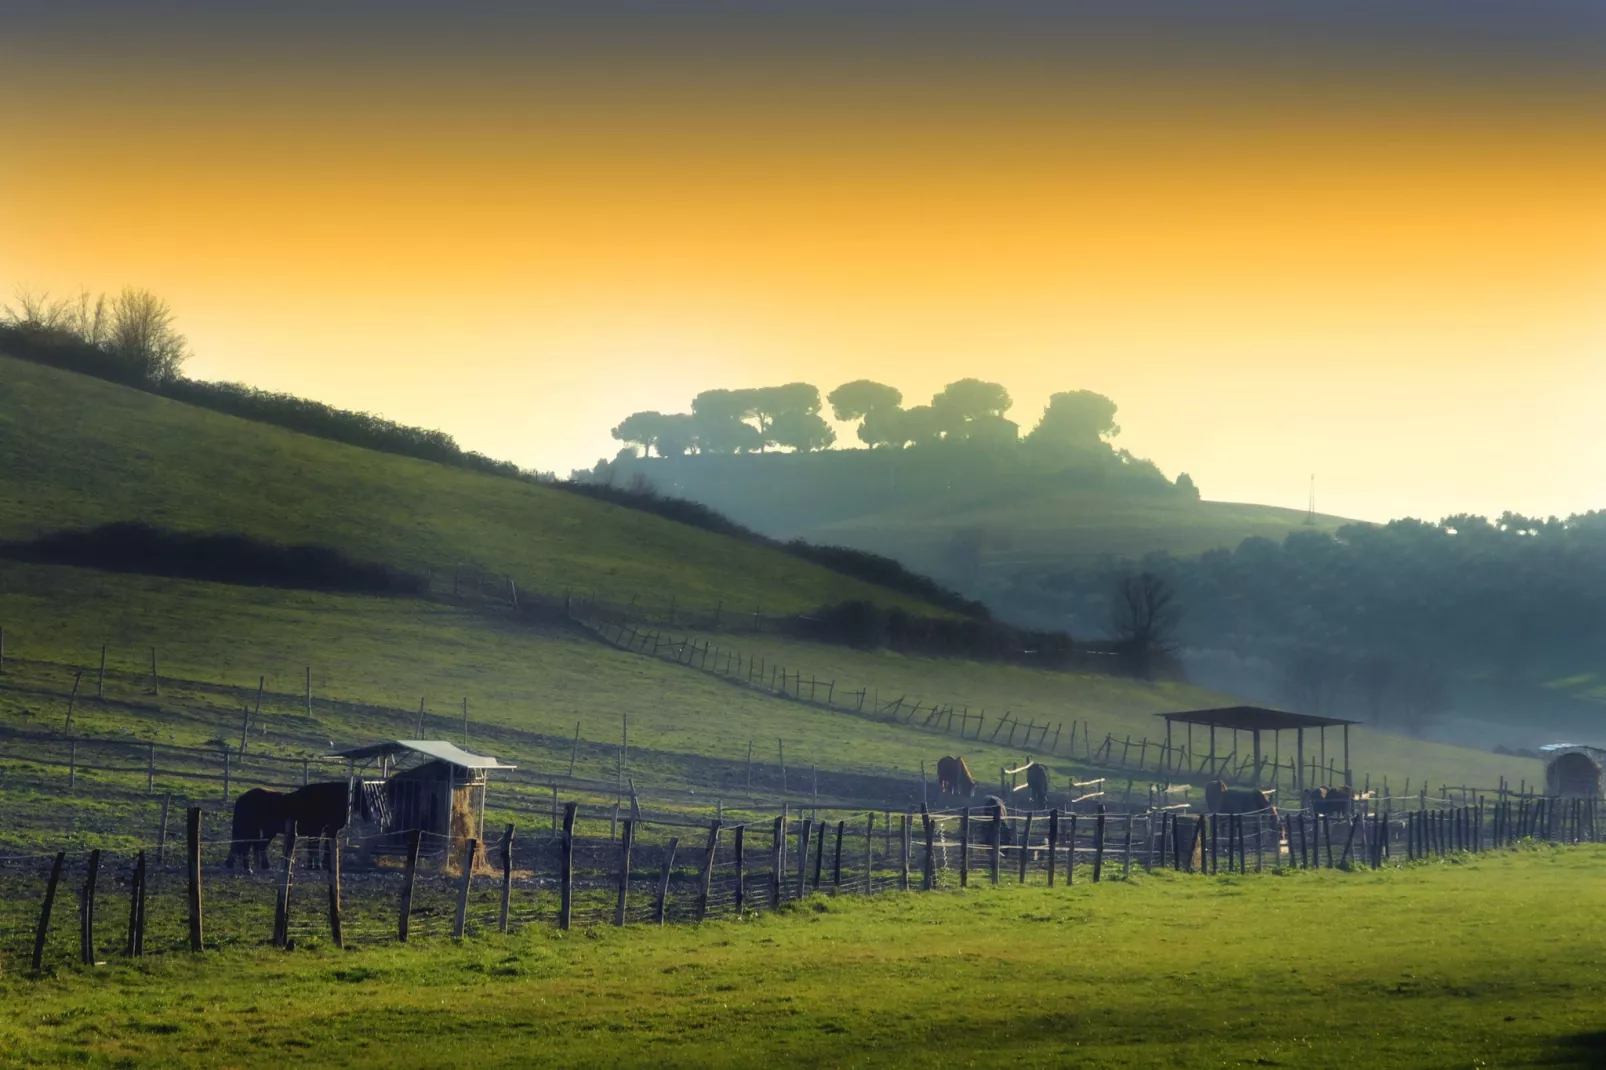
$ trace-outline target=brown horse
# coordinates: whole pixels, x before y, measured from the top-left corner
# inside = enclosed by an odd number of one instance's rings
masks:
[[[1033,809],[1042,810],[1047,808],[1050,794],[1050,776],[1046,767],[1035,763],[1027,769],[1027,778],[1028,790]]]
[[[939,793],[943,795],[955,795],[968,798],[974,795],[976,788],[976,782],[962,757],[945,756],[937,762],[937,774]]]
[[[1275,818],[1276,809],[1269,793],[1258,789],[1229,787],[1224,781],[1216,780],[1205,785],[1206,809],[1209,813],[1224,814],[1249,814],[1269,811]]]
[[[353,790],[346,780],[310,784],[288,793],[252,788],[237,799],[234,810],[230,852],[226,865],[233,869],[237,857],[243,858],[245,870],[251,871],[254,862],[265,869],[268,865],[268,845],[292,823],[300,836],[333,838],[345,828],[350,816],[368,820],[372,815],[369,792]],[[327,863],[327,851],[319,851],[309,861],[309,867],[316,868]]]

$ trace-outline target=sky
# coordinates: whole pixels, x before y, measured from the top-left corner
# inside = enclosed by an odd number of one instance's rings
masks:
[[[281,390],[449,432],[465,447],[562,475],[617,451],[608,429],[639,408],[682,412],[700,389],[871,378],[898,386],[913,405],[962,376],[1002,381],[1026,430],[1055,390],[1096,389],[1119,403],[1120,445],[1195,479],[1206,498],[1304,507],[1312,473],[1321,511],[1367,519],[1505,511],[1559,515],[1606,506],[1606,19],[1592,2],[1299,3],[787,3],[393,4],[14,2],[0,8],[0,291],[149,288],[169,300],[194,350],[187,373]]]

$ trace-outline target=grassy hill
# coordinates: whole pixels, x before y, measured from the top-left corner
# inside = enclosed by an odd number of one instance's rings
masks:
[[[321,594],[0,561],[0,616],[9,668],[0,682],[0,733],[61,733],[74,671],[94,668],[103,643],[112,677],[105,702],[79,696],[73,730],[83,736],[206,746],[235,738],[248,693],[266,676],[265,736],[252,743],[254,754],[320,754],[330,742],[412,734],[421,698],[429,711],[428,734],[457,736],[458,710],[469,700],[469,741],[540,776],[566,773],[578,722],[575,776],[605,780],[616,774],[624,717],[631,723],[627,769],[644,788],[669,785],[689,806],[740,783],[750,744],[769,786],[784,748],[796,793],[801,770],[819,768],[823,792],[917,803],[920,768],[946,753],[963,752],[978,771],[1019,763],[1020,748],[788,701],[598,643],[577,630],[469,602]],[[609,598],[798,611],[845,598],[865,598],[927,612],[931,608],[775,551],[564,492],[345,446],[190,407],[94,380],[0,357],[0,537],[13,538],[131,518],[190,531],[241,531],[284,542],[317,542],[366,558],[417,569],[465,561],[514,575],[525,588],[594,588]],[[714,641],[851,686],[1089,725],[1095,733],[1151,734],[1157,712],[1223,703],[1223,697],[1188,686],[860,652],[739,633],[722,633]],[[1355,768],[1400,779],[1491,785],[1498,776],[1533,780],[1536,763],[1384,737],[1358,746]],[[149,805],[142,792],[112,777],[96,792],[32,795],[27,815],[49,825],[72,813],[109,832],[119,825],[117,806]],[[163,693],[146,697],[141,684],[152,646],[160,653]],[[1078,761],[1051,759],[1055,782],[1088,773]],[[316,703],[310,717],[300,708],[304,673],[310,666]],[[40,769],[27,774],[48,787],[59,774]]]
[[[614,478],[628,480],[639,475],[663,492],[702,502],[765,534],[847,546],[889,556],[1015,618],[1058,625],[1057,609],[1036,585],[1043,576],[1108,557],[1136,558],[1157,550],[1186,555],[1234,545],[1254,535],[1279,541],[1293,531],[1309,530],[1304,511],[1269,506],[1195,500],[1157,479],[1119,479],[1106,470],[1054,474],[1025,471],[986,451],[945,450],[940,460],[903,457],[896,451],[850,450],[811,454],[774,454],[625,460],[612,464]],[[1343,518],[1318,514],[1312,526],[1327,531],[1348,522]]]
[[[570,587],[625,601],[634,595],[710,607],[720,602],[780,614],[857,598],[937,614],[931,606],[772,550],[565,492],[339,444],[189,406],[96,379],[0,357],[0,538],[24,538],[55,530],[133,519],[181,531],[240,532],[283,543],[318,543],[370,560],[418,571],[470,564],[513,577],[523,587],[558,592]]]

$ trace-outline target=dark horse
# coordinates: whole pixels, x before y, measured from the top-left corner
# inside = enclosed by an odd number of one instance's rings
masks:
[[[1027,777],[1028,789],[1033,809],[1042,810],[1047,808],[1051,789],[1049,772],[1044,766],[1034,763],[1027,770]]]
[[[998,819],[1000,825],[999,830],[1001,846],[1013,846],[1013,832],[1011,824],[1007,819],[1008,813],[1004,801],[996,795],[990,795],[985,798],[983,813],[986,820]],[[990,837],[990,831],[985,834]]]
[[[254,863],[264,868],[268,866],[268,845],[293,822],[298,835],[333,838],[346,827],[349,815],[367,820],[370,816],[369,794],[361,790],[353,791],[347,781],[313,783],[288,793],[252,788],[237,799],[234,810],[230,853],[226,865],[232,869],[238,856],[249,873]],[[310,863],[314,868],[325,862],[324,852],[316,852]]]

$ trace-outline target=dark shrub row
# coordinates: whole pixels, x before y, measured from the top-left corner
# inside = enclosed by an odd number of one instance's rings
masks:
[[[421,577],[373,563],[356,560],[330,548],[313,545],[282,546],[244,535],[174,532],[134,521],[104,525],[91,530],[54,532],[26,541],[0,542],[0,557],[23,561],[254,586],[395,595],[419,595],[426,591],[426,581]]]

